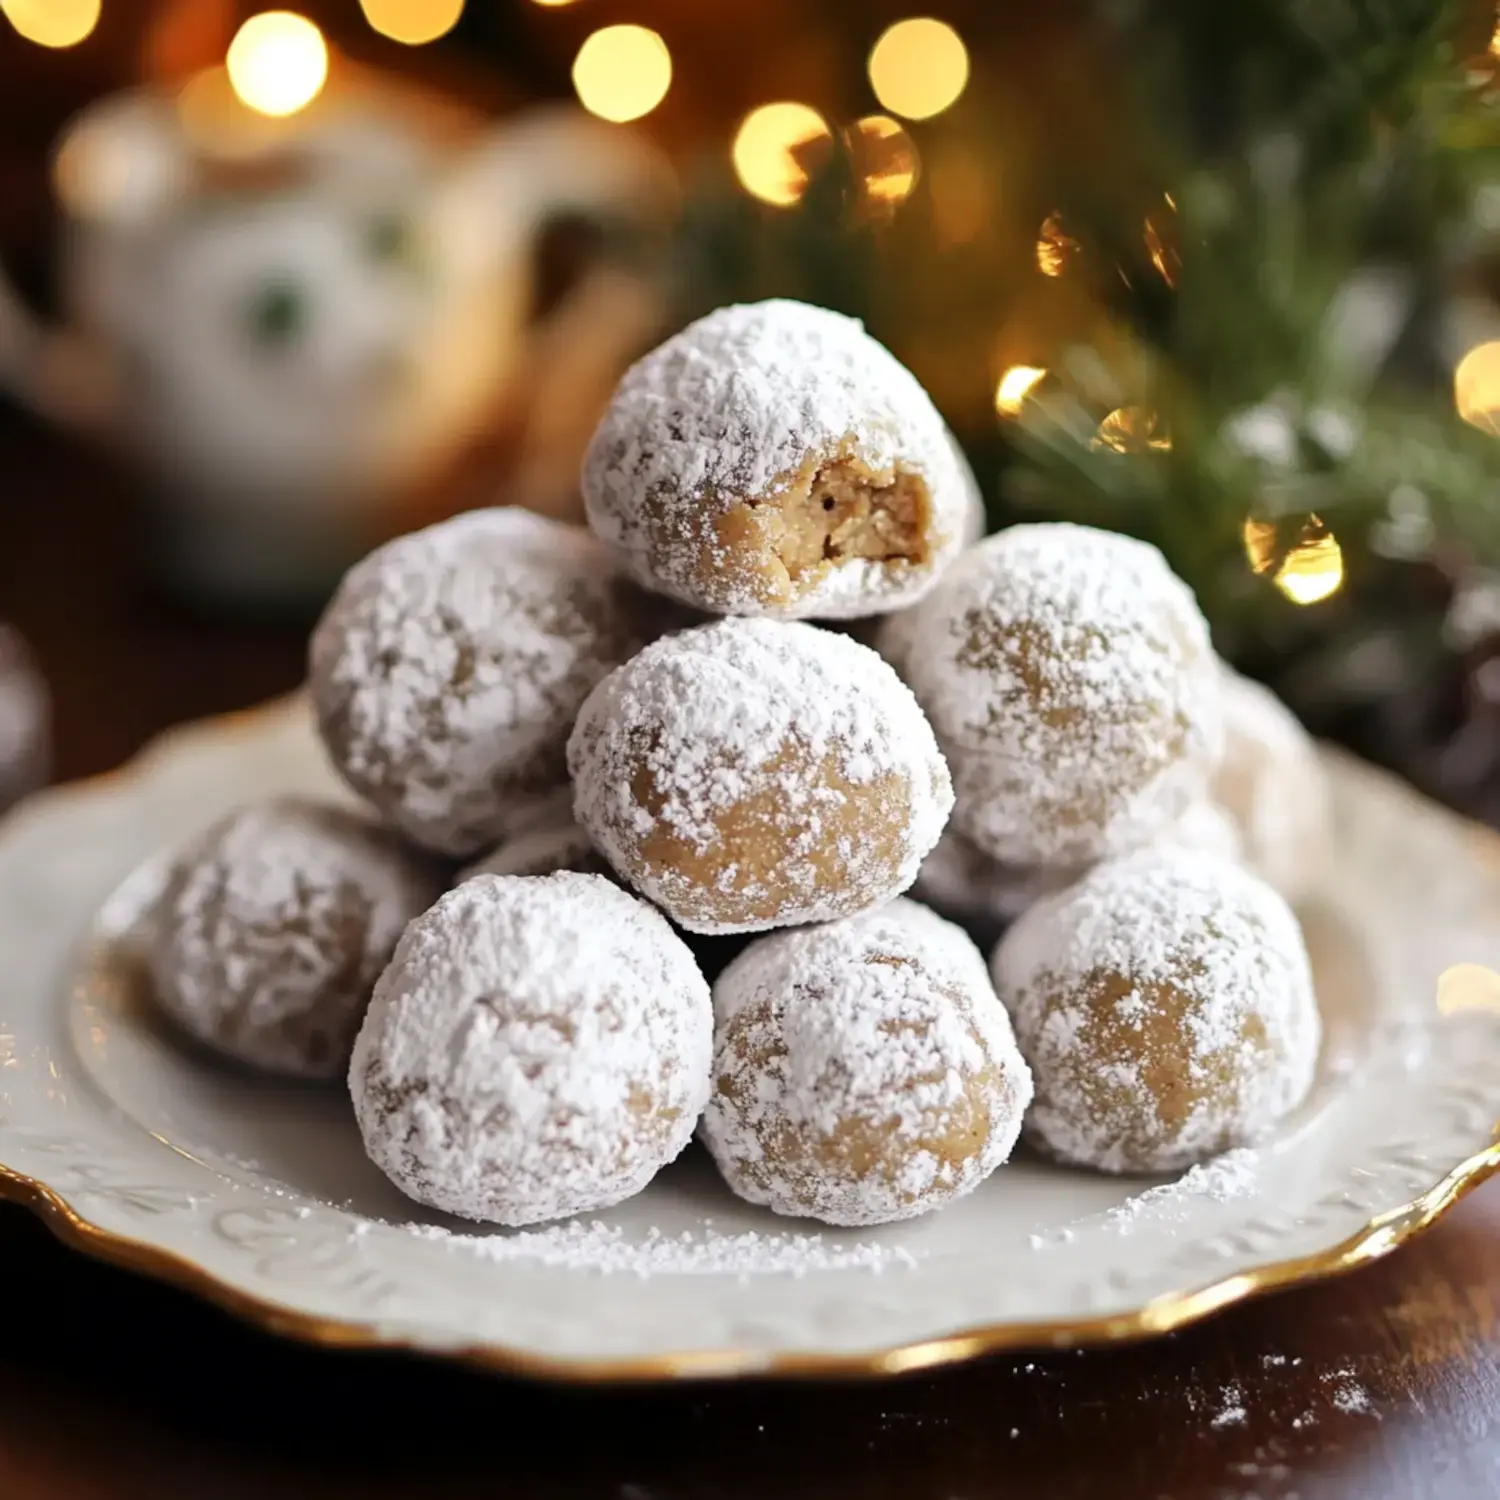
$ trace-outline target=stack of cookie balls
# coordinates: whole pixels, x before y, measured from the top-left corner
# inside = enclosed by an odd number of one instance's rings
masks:
[[[310,687],[323,745],[364,812],[288,800],[237,811],[177,859],[152,929],[152,969],[163,1008],[199,1040],[243,1062],[283,1073],[346,1077],[368,1155],[413,1200],[473,1219],[515,1226],[603,1208],[639,1191],[698,1134],[734,1193],[778,1212],[852,1226],[912,1218],[973,1190],[1009,1158],[1022,1129],[1052,1157],[1112,1172],[1164,1171],[1263,1136],[1308,1092],[1320,1036],[1307,958],[1292,910],[1327,845],[1327,794],[1312,746],[1279,703],[1220,664],[1192,595],[1148,545],[1076,526],[1025,525],[985,539],[975,480],[918,382],[852,320],[797,303],[773,302],[716,311],[646,356],[625,376],[589,450],[582,480],[588,530],[505,509],[476,512],[387,545],[350,571],[311,640]]]

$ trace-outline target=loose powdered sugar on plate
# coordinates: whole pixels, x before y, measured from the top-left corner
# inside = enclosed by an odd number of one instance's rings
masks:
[[[619,1226],[576,1220],[535,1231],[486,1235],[457,1234],[437,1225],[408,1226],[411,1236],[492,1262],[530,1261],[545,1267],[647,1278],[658,1275],[703,1275],[741,1277],[776,1275],[800,1277],[813,1272],[856,1271],[878,1274],[888,1270],[911,1270],[918,1265],[918,1258],[904,1248],[830,1240],[819,1234],[746,1232],[727,1236],[708,1229],[670,1235],[653,1228],[641,1239],[630,1239]]]

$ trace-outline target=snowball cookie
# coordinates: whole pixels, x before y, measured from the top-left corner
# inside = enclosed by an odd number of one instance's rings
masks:
[[[1301,899],[1319,882],[1332,856],[1332,809],[1328,779],[1310,736],[1287,707],[1269,689],[1223,666],[1225,725],[1225,749],[1213,785],[1213,794],[1239,829],[1246,864],[1290,900]]]
[[[915,1217],[971,1191],[1010,1156],[1032,1091],[1031,1080],[977,948],[961,930],[913,902],[898,899],[877,910],[827,925],[760,938],[727,968],[714,987],[715,1030],[714,1085],[700,1131],[727,1182],[739,1196],[782,1213],[843,1225],[864,1225]]]
[[[838,618],[875,614],[913,601],[927,590],[974,529],[977,487],[943,421],[919,382],[855,320],[806,304],[780,300],[721,308],[688,327],[632,366],[621,382],[584,459],[582,491],[589,522],[598,535],[618,547],[634,576],[647,586],[717,614]]]
[[[224,1054],[273,1073],[328,1079],[342,1074],[372,989],[407,923],[439,896],[444,883],[436,864],[353,812],[292,797],[241,809],[214,826],[176,859],[162,899],[152,917],[147,959],[160,1007],[191,1035]]]
[[[311,690],[324,742],[343,780],[411,838],[446,855],[467,856],[492,846],[527,817],[536,803],[566,784],[564,746],[578,707],[594,684],[653,634],[649,602],[617,574],[603,548],[584,531],[513,507],[470,512],[377,549],[346,576],[313,636],[310,657]]]
[[[1164,1172],[1257,1140],[1305,1097],[1313,1078],[1321,1030],[1307,954],[1295,919],[1283,899],[1254,875],[1213,855],[1167,848],[1100,865],[1072,889],[1038,903],[1019,919],[995,951],[992,965],[997,991],[1012,1013],[1022,1051],[1033,1069],[1037,1091],[1027,1130],[1053,1156],[1110,1172]]]
[[[888,643],[932,722],[952,770],[956,791],[955,827],[987,854],[1018,865],[1082,865],[1148,844],[1203,797],[1222,744],[1220,681],[1206,626],[1189,589],[1171,573],[1156,548],[1115,534],[1062,523],[1018,526],[988,538],[962,556]]]
[[[942,829],[953,802],[948,773],[929,726],[908,689],[878,654],[843,635],[785,621],[726,619],[660,640],[606,678],[585,702],[568,748],[579,820],[617,871],[689,932],[745,932],[845,916],[878,904],[907,888]]]
[[[640,1191],[689,1142],[708,1094],[712,1039],[710,991],[686,948],[659,914],[599,876],[564,872],[542,878],[481,876],[455,888],[409,927],[378,986],[354,1050],[349,1083],[367,1153],[399,1189],[420,1203],[472,1219],[518,1226],[608,1207]]]

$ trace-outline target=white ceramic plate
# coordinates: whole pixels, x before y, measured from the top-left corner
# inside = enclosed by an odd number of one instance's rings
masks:
[[[408,1205],[364,1159],[342,1091],[278,1085],[238,1073],[182,1044],[157,1023],[136,977],[133,945],[167,851],[237,802],[288,789],[336,794],[297,701],[175,734],[119,775],[35,800],[0,829],[0,1193],[34,1204],[64,1237],[103,1256],[184,1284],[279,1331],[323,1342],[408,1347],[524,1372],[575,1379],[660,1379],[674,1376],[895,1372],[1021,1345],[1061,1345],[1150,1336],[1259,1291],[1332,1273],[1384,1253],[1428,1224],[1500,1163],[1500,842],[1347,757],[1332,755],[1341,852],[1327,889],[1305,914],[1329,1038],[1310,1102],[1266,1147],[1162,1191],[1019,1159],[950,1210],[889,1229],[841,1232],[783,1220],[733,1200],[695,1150],[637,1199],[565,1233],[484,1236]]]

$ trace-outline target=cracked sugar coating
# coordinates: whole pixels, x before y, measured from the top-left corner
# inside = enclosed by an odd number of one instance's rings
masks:
[[[444,882],[436,864],[353,812],[289,797],[243,809],[216,824],[176,860],[162,902],[154,914],[148,961],[160,1007],[190,1034],[223,1053],[270,1072],[317,1078],[334,1078],[342,1073],[372,989],[407,923],[440,894]]]
[[[599,685],[582,708],[569,748],[578,819],[616,870],[690,932],[746,932],[846,916],[879,904],[907,888],[942,829],[953,801],[948,773],[931,730],[910,692],[880,656],[843,635],[798,623],[729,618],[657,641]]]
[[[1222,741],[1220,677],[1205,623],[1189,589],[1170,572],[1157,549],[1138,541],[1085,527],[1059,523],[1018,526],[988,538],[964,554],[917,609],[889,628],[884,642],[926,710],[950,764],[955,786],[955,826],[977,846],[997,858],[1016,865],[1081,865],[1147,845],[1204,796]]]
[[[713,1028],[710,992],[687,949],[659,914],[599,876],[564,872],[542,878],[479,876],[454,889],[409,927],[375,993],[349,1069],[355,1112],[368,1154],[400,1190],[421,1203],[471,1219],[520,1226],[604,1208],[638,1193],[689,1142],[708,1093]]]
[[[566,783],[565,745],[577,708],[594,684],[656,633],[656,608],[615,570],[604,549],[585,531],[511,507],[472,512],[399,539],[376,551],[349,572],[313,635],[309,677],[322,735],[335,767],[347,783],[411,838],[446,855],[472,856],[515,830]]]
[[[920,383],[854,319],[796,302],[777,300],[722,308],[684,329],[634,365],[623,378],[586,454],[581,485],[589,522],[598,535],[619,549],[634,576],[647,586],[714,613],[851,619],[915,602],[983,522],[976,484],[947,428]]]
[[[1037,1089],[1027,1133],[1059,1159],[1112,1172],[1166,1172],[1258,1140],[1305,1097],[1315,1072],[1321,1029],[1307,954],[1297,921],[1281,896],[1251,873],[1209,854],[1163,849],[1100,865],[1075,887],[1032,906],[998,946],[991,962],[997,991],[1011,1012],[1022,1051],[1032,1068]]]
[[[840,1225],[865,1225],[915,1217],[973,1190],[1011,1154],[1033,1088],[1004,1010],[994,995],[980,952],[963,932],[912,901],[897,900],[877,910],[831,924],[760,938],[724,972],[714,988],[715,1034],[714,1086],[700,1131],[728,1184],[739,1196],[783,1214],[809,1216]]]
[[[1327,776],[1311,738],[1290,710],[1267,688],[1224,667],[1225,751],[1214,778],[1213,793],[1239,829],[1246,864],[1293,902],[1312,890],[1329,866],[1333,843],[1331,799]]]

